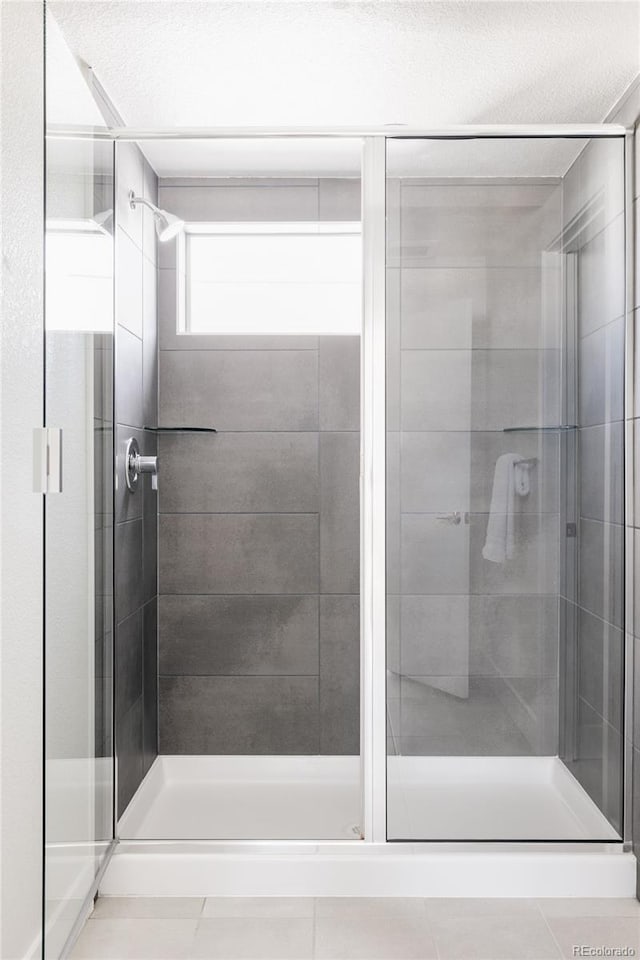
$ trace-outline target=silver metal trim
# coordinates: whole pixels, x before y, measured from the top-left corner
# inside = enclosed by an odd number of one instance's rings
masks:
[[[321,139],[328,138],[349,139],[360,138],[425,139],[576,138],[621,137],[630,132],[629,128],[619,124],[527,124],[457,125],[430,128],[398,125],[371,127],[195,127],[155,128],[113,127],[107,128],[67,125],[49,125],[47,136],[53,138],[103,138],[121,141],[178,140],[245,139],[277,139],[300,138]]]
[[[635,606],[634,600],[635,586],[635,514],[640,509],[640,505],[634,502],[635,479],[634,462],[635,364],[635,239],[634,226],[635,161],[635,135],[631,132],[625,136],[624,170],[625,232],[625,374],[624,397],[625,436],[624,455],[625,515],[625,572],[624,576],[625,594],[624,612],[625,620],[624,682],[623,805],[623,839],[626,845],[633,843],[634,683],[634,628]]]

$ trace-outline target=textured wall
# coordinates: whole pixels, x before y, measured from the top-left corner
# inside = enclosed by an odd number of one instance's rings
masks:
[[[151,489],[150,476],[142,477],[134,495],[127,490],[124,474],[124,454],[127,438],[135,436],[144,455],[156,454],[156,434],[143,428],[157,426],[157,382],[156,237],[152,215],[142,207],[130,210],[127,197],[130,189],[155,202],[157,198],[157,178],[135,145],[118,143],[116,150],[116,397],[117,473],[115,503],[116,528],[115,539],[116,700],[117,808],[120,816],[157,754],[157,493]]]
[[[560,191],[557,182],[392,180],[388,188],[387,313],[388,322],[387,501],[388,668],[389,752],[407,755],[554,755],[557,748],[559,453],[557,433],[504,433],[504,428],[559,423],[559,354],[560,314],[554,293],[557,270],[553,262],[541,268],[541,254],[560,227]],[[528,497],[516,500],[514,557],[500,564],[482,558],[497,457],[506,452],[537,458]],[[390,145],[389,168],[393,177],[402,174],[401,157]],[[445,522],[456,511],[463,517],[459,525]]]
[[[42,499],[31,490],[32,452],[29,440],[33,428],[42,424],[43,370],[42,336],[43,322],[42,256],[44,159],[42,138],[44,103],[42,3],[2,3],[2,168],[0,207],[2,226],[2,321],[0,328],[2,358],[1,499],[2,520],[1,717],[1,812],[0,845],[2,849],[0,955],[7,960],[25,957],[40,937],[42,901]]]
[[[175,309],[175,252],[169,244],[162,249],[160,280],[160,423],[165,426],[192,425],[217,427],[218,435],[163,435],[160,440],[160,749],[162,753],[243,754],[346,754],[359,752],[359,522],[358,492],[359,436],[359,337],[177,337]],[[189,220],[359,219],[359,182],[305,180],[301,181],[260,181],[159,183],[160,205]]]

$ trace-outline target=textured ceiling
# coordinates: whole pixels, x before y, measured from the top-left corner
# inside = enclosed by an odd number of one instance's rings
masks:
[[[140,127],[315,125],[357,126],[402,123],[425,126],[472,123],[600,122],[640,71],[639,2],[553,2],[480,2],[412,2],[342,2],[243,0],[237,2],[153,0],[122,2],[75,0],[50,0],[48,6],[61,26],[69,47],[92,66],[128,125]],[[154,164],[163,165],[162,151],[156,148]],[[163,174],[172,169],[168,159]]]

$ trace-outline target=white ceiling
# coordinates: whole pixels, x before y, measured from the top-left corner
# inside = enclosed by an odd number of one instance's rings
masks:
[[[573,2],[500,0],[337,2],[330,0],[208,0],[115,0],[50,0],[49,4],[72,51],[91,65],[128,125],[139,127],[234,126],[361,126],[395,123],[435,127],[451,124],[601,122],[640,71],[640,8],[637,0],[577,0]],[[302,174],[305,161],[302,153],[285,157],[281,146],[253,150],[241,144],[235,149],[195,142],[146,144],[145,151],[160,175]],[[353,147],[328,147],[321,162],[330,173],[353,172]],[[565,170],[567,150],[548,155],[544,168],[520,172],[556,175]],[[525,150],[514,165],[523,167]]]

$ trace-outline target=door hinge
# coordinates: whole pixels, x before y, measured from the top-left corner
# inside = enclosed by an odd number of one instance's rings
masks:
[[[33,488],[35,493],[62,493],[62,428],[41,428],[34,428],[33,435]]]

